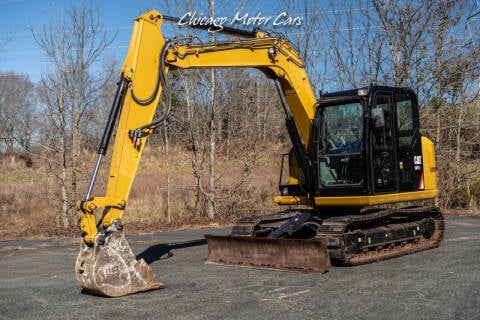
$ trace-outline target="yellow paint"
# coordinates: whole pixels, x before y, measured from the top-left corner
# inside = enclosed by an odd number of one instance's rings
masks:
[[[128,51],[121,72],[126,79],[131,80],[130,87],[124,99],[116,133],[105,197],[95,197],[88,202],[91,206],[105,208],[102,223],[104,227],[110,226],[114,220],[121,218],[125,208],[118,205],[118,198],[126,204],[149,132],[143,137],[139,145],[134,145],[128,135],[129,130],[135,129],[151,122],[154,116],[162,90],[161,84],[157,93],[150,103],[138,105],[132,97],[131,89],[141,99],[149,97],[154,90],[159,70],[160,57],[165,44],[161,31],[162,15],[156,11],[152,10],[135,19]],[[258,32],[256,38],[192,45],[171,44],[165,58],[165,74],[171,68],[193,68],[250,67],[259,69],[269,76],[273,75],[279,79],[289,107],[305,145],[309,145],[310,133],[315,111],[316,98],[310,83],[302,60],[292,45],[287,40],[269,37]],[[87,212],[85,207],[80,208],[81,224],[85,242],[92,243],[97,230],[93,214]],[[290,181],[297,182],[295,176]]]
[[[424,181],[425,190],[437,190],[437,182],[436,171],[437,169],[436,164],[434,144],[431,140],[424,136],[422,136],[421,140],[422,146],[422,150]]]
[[[437,194],[438,190],[421,190],[423,191],[406,192],[390,194],[355,196],[320,197],[314,197],[315,205],[319,207],[326,206],[340,206],[363,207],[383,204],[430,199],[434,198]],[[280,205],[310,205],[310,200],[306,197],[280,196],[274,197],[274,202]]]

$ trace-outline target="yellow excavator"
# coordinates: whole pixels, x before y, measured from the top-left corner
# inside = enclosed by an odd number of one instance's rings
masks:
[[[416,95],[408,88],[374,86],[327,94],[316,98],[301,58],[292,43],[275,33],[264,31],[248,31],[225,27],[221,31],[233,36],[230,40],[195,44],[191,39],[165,40],[160,29],[163,20],[179,21],[151,10],[135,20],[131,40],[112,107],[98,151],[98,156],[84,200],[77,202],[82,236],[81,249],[76,262],[76,277],[83,289],[107,296],[120,296],[163,287],[162,283],[153,281],[155,276],[149,265],[142,260],[137,261],[125,237],[121,220],[142,153],[148,138],[168,115],[170,96],[166,73],[173,69],[237,67],[258,69],[275,83],[285,115],[286,126],[292,145],[291,151],[283,157],[279,189],[280,195],[274,198],[275,202],[288,208],[277,213],[240,219],[233,227],[231,234],[224,236],[206,235],[208,246],[207,263],[279,270],[324,273],[334,264],[351,265],[362,264],[437,247],[443,237],[444,219],[439,209],[433,206],[415,205],[411,203],[432,199],[437,196],[435,155],[433,143],[419,133],[419,113]],[[92,197],[92,192],[102,161],[114,131],[115,139],[105,195]],[[167,112],[155,120],[156,108],[163,101]],[[104,209],[100,219],[95,218],[95,209]],[[408,203],[400,208],[399,202]]]

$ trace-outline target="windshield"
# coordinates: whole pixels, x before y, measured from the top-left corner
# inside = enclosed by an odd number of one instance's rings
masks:
[[[358,186],[362,184],[364,179],[364,166],[362,153],[363,139],[363,108],[359,101],[350,103],[324,107],[322,119],[323,124],[322,137],[320,137],[321,144],[319,154],[319,162],[320,168],[319,172],[321,184],[325,187],[332,186]]]
[[[341,105],[325,107],[324,112],[324,137],[323,142],[329,153],[352,152],[360,152],[363,123],[363,112],[361,104],[357,102]]]

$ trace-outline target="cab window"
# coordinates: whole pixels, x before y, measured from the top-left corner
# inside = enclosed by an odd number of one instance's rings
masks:
[[[322,126],[323,130],[321,140],[321,147],[319,151],[319,178],[320,182],[323,187],[333,187],[358,186],[362,184],[364,180],[364,169],[362,153],[363,143],[363,109],[360,102],[352,102],[347,104],[328,106],[324,107],[322,117]]]

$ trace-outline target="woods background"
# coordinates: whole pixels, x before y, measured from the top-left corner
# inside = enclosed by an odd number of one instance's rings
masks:
[[[315,91],[333,91],[378,84],[411,87],[417,92],[421,106],[421,132],[436,143],[439,190],[437,205],[444,209],[476,209],[480,202],[480,154],[479,47],[480,7],[477,1],[403,1],[385,0],[333,1],[281,0],[273,10],[303,17],[301,26],[276,27],[296,45],[306,63],[309,76]],[[26,76],[13,71],[0,74],[0,200],[1,238],[23,235],[46,235],[76,228],[75,201],[82,198],[91,173],[97,148],[114,95],[123,57],[104,58],[102,54],[114,39],[106,32],[94,1],[87,4],[74,4],[58,19],[53,18],[40,30],[32,30],[33,37],[49,59],[39,83],[34,83]],[[178,70],[168,75],[174,91],[172,114],[158,133],[150,139],[130,197],[125,218],[134,228],[161,228],[193,223],[227,222],[240,216],[276,210],[271,197],[277,192],[281,155],[290,149],[279,100],[273,84],[260,73],[251,69]],[[231,16],[233,12],[248,12],[254,1],[204,1],[200,4],[196,1],[159,1],[157,10],[167,15],[180,17],[188,10],[195,10],[209,16]],[[195,35],[207,41],[211,35],[172,25],[173,31],[166,37]],[[107,158],[101,170],[94,194],[101,195],[104,191],[109,162]],[[0,51],[9,38],[0,39]]]

